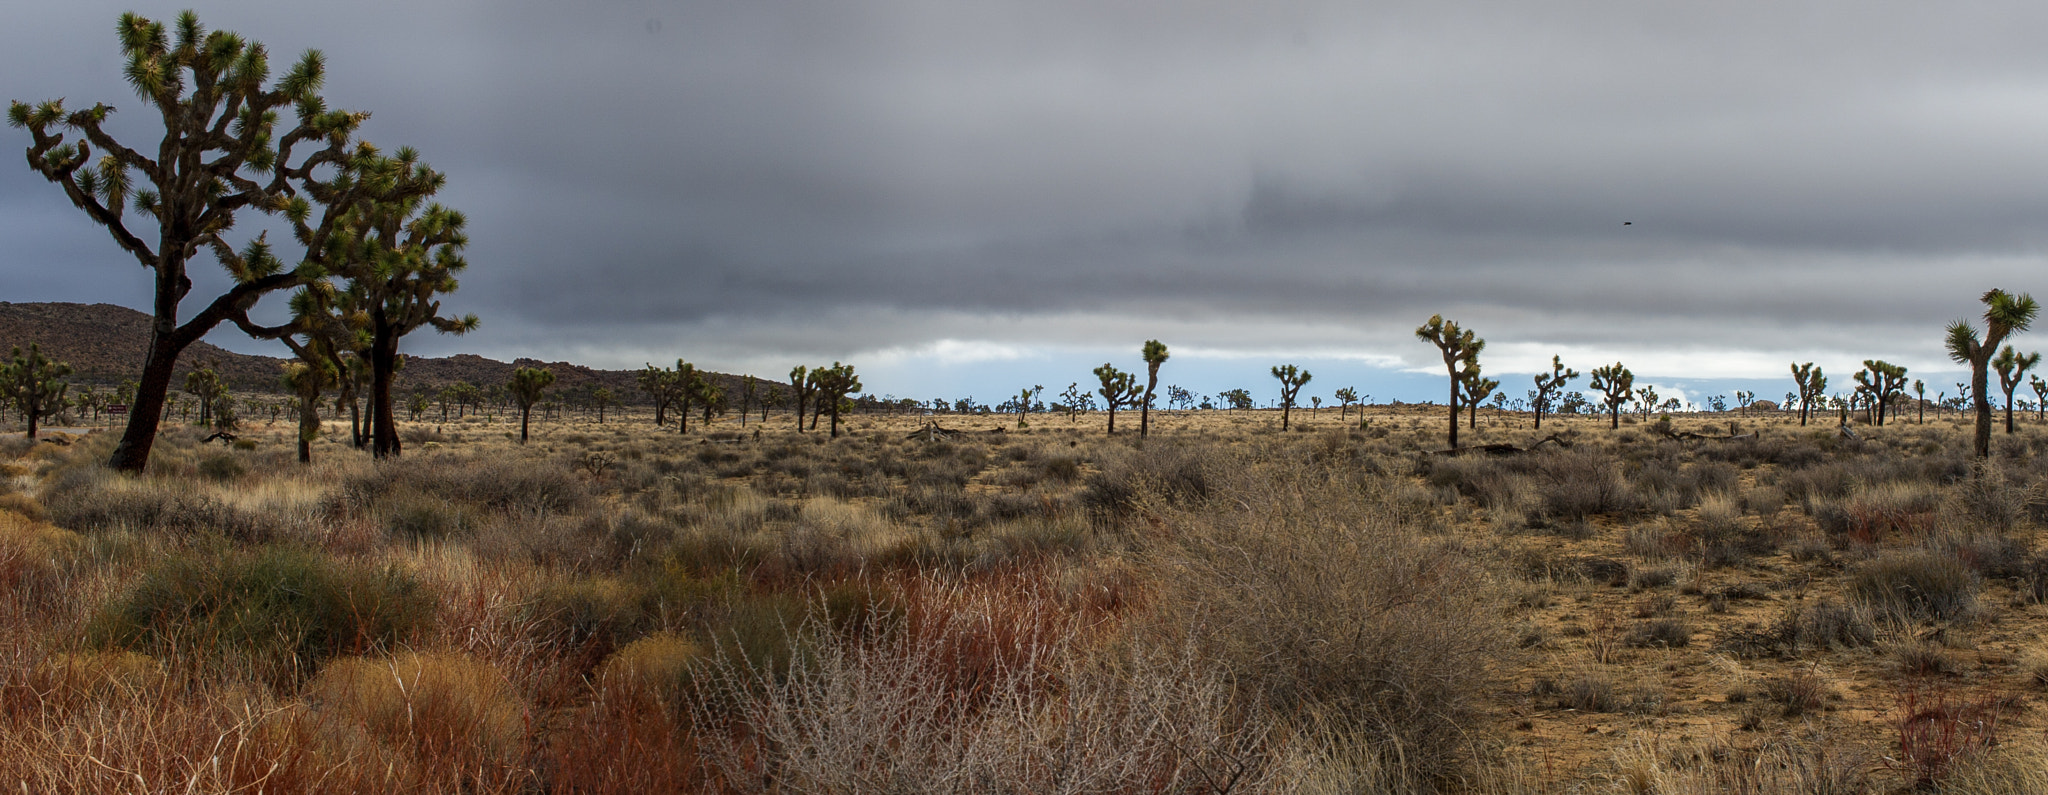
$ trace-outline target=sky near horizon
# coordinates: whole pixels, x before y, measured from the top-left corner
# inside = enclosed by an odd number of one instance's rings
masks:
[[[1790,361],[1819,361],[1842,392],[1864,358],[1906,363],[1934,395],[1958,380],[1940,345],[1946,322],[1982,313],[1976,297],[1989,287],[2048,293],[2048,54],[2044,3],[1766,2],[961,2],[957,0],[322,3],[228,0],[196,6],[204,23],[266,43],[278,72],[307,47],[327,53],[329,104],[374,112],[363,137],[387,147],[413,145],[450,180],[440,199],[470,215],[470,271],[446,307],[484,320],[467,339],[415,335],[408,351],[565,360],[614,369],[686,358],[704,368],[778,376],[795,364],[855,363],[870,393],[998,401],[1033,383],[1054,394],[1104,361],[1140,371],[1139,344],[1156,337],[1172,349],[1161,383],[1272,393],[1271,364],[1300,363],[1317,374],[1305,395],[1351,386],[1378,399],[1442,400],[1442,363],[1412,331],[1439,312],[1489,340],[1484,366],[1516,398],[1555,354],[1582,372],[1615,360],[1688,400],[1745,388],[1780,397]],[[14,153],[0,159],[0,300],[106,302],[147,308],[148,276]],[[168,20],[187,4],[16,3],[0,15],[0,98],[113,104],[116,134],[132,144],[161,135],[122,78],[113,22],[126,9]],[[282,352],[220,332],[209,340],[243,352]],[[8,127],[0,152],[21,152],[28,134]],[[208,261],[201,289],[223,281]]]

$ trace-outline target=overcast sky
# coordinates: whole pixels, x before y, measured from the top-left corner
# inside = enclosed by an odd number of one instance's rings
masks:
[[[448,307],[483,318],[475,336],[410,340],[413,352],[563,359],[612,368],[685,358],[712,369],[780,374],[796,363],[854,362],[872,393],[998,399],[1031,382],[1055,392],[1106,359],[1135,370],[1142,341],[1162,339],[1175,355],[1161,376],[1209,393],[1238,385],[1271,392],[1270,365],[1298,361],[1320,371],[1310,394],[1350,384],[1379,397],[1436,398],[1442,364],[1412,330],[1438,311],[1487,337],[1489,374],[1533,372],[1558,353],[1579,370],[1618,360],[1662,384],[1780,383],[1790,361],[1818,361],[1844,386],[1862,358],[1888,358],[1935,382],[1952,382],[1940,332],[1991,287],[2048,293],[2048,46],[2048,3],[1711,2],[895,2],[226,2],[198,6],[202,21],[267,43],[278,70],[309,46],[328,54],[330,104],[375,113],[364,136],[384,146],[413,145],[450,178],[441,199],[471,215],[470,271]],[[0,300],[104,301],[146,307],[147,275],[13,154],[0,162]],[[131,143],[161,135],[121,77],[113,22],[124,9],[169,19],[183,4],[16,3],[0,13],[0,99],[108,101]],[[27,133],[5,128],[3,152],[21,152]]]

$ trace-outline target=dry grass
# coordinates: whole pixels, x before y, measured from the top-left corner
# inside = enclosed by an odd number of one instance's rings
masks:
[[[500,792],[1637,792],[1880,793],[1915,785],[1960,793],[2037,790],[2044,717],[2018,707],[2048,679],[2043,482],[2038,428],[2000,442],[2012,456],[1972,469],[1961,425],[1866,427],[1856,442],[1763,416],[1738,420],[1758,438],[1685,444],[1569,416],[1552,420],[1573,446],[1512,457],[1440,457],[1441,416],[1380,407],[1359,419],[1307,412],[1283,435],[1265,413],[1158,413],[1151,440],[1057,419],[941,418],[961,433],[938,443],[904,438],[923,418],[858,417],[841,440],[792,433],[780,415],[756,438],[727,419],[685,437],[615,415],[609,424],[545,422],[522,448],[499,417],[417,427],[405,458],[383,463],[324,439],[310,468],[292,462],[289,429],[252,429],[241,448],[203,446],[183,428],[167,432],[149,474],[132,479],[99,470],[111,436],[0,449],[0,694],[0,786],[31,791]],[[1475,442],[1530,442],[1525,420],[1483,411]]]

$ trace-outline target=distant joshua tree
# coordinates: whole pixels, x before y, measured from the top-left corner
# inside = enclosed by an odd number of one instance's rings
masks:
[[[1916,379],[1913,383],[1913,388],[1917,396],[1916,404],[1917,416],[1916,424],[1924,424],[1924,412],[1926,403],[1925,398],[1925,386],[1924,381]]]
[[[1299,391],[1312,377],[1308,371],[1299,369],[1294,365],[1274,366],[1271,371],[1273,376],[1280,381],[1281,403],[1283,410],[1283,431],[1288,430],[1291,411]]]
[[[1153,402],[1157,384],[1159,367],[1169,358],[1167,346],[1156,340],[1149,340],[1142,346],[1141,355],[1147,366],[1147,383],[1140,403],[1141,415],[1140,436],[1144,437],[1149,435],[1149,409]]]
[[[1115,418],[1117,409],[1134,404],[1142,395],[1142,389],[1136,384],[1134,375],[1120,371],[1109,362],[1093,370],[1100,381],[1099,393],[1104,399],[1108,415],[1107,433],[1113,436]]]
[[[1340,403],[1340,418],[1348,416],[1349,406],[1358,401],[1358,394],[1354,387],[1344,387],[1335,391],[1334,396]]]
[[[828,368],[817,368],[813,370],[811,376],[815,393],[815,400],[826,407],[830,415],[830,434],[832,438],[838,438],[842,407],[849,395],[859,393],[863,388],[852,365],[845,365],[836,361]]]
[[[1998,375],[2001,388],[2005,396],[2005,433],[2010,434],[2014,433],[2013,409],[2013,393],[2026,374],[2041,362],[2041,354],[2037,352],[2019,355],[2011,345],[2006,345],[1990,364]]]
[[[1085,410],[1083,402],[1089,398],[1086,393],[1080,389],[1077,382],[1070,382],[1069,386],[1060,395],[1070,419],[1070,424],[1076,422],[1078,412]]]
[[[1531,404],[1535,417],[1535,429],[1540,430],[1543,412],[1550,407],[1555,396],[1559,395],[1570,381],[1579,377],[1579,373],[1562,365],[1560,356],[1553,355],[1553,370],[1548,374],[1540,373],[1534,376],[1534,384],[1536,388],[1531,394]]]
[[[812,395],[814,385],[807,367],[800,365],[792,368],[789,375],[794,399],[794,411],[796,419],[796,428],[799,433],[804,432],[804,420],[806,403]]]
[[[2037,395],[2036,407],[2038,413],[2037,420],[2048,422],[2048,381],[2044,381],[2039,375],[2031,376],[2030,385]]]
[[[61,412],[66,405],[65,398],[69,385],[63,380],[74,372],[70,365],[47,358],[40,352],[39,345],[32,343],[25,355],[20,347],[14,347],[12,361],[0,364],[0,395],[23,416],[26,423],[26,439],[36,439],[40,420]]]
[[[527,443],[530,416],[532,408],[540,401],[546,389],[553,384],[555,377],[551,371],[543,368],[522,368],[515,369],[507,388],[521,412],[520,439],[521,445]]]
[[[1603,403],[1610,414],[1610,428],[1618,428],[1618,418],[1621,407],[1629,401],[1633,386],[1633,374],[1619,362],[1612,365],[1595,368],[1591,373],[1590,388],[1604,395]]]
[[[1476,377],[1480,369],[1478,357],[1485,345],[1485,341],[1476,337],[1473,331],[1463,329],[1454,321],[1445,321],[1440,314],[1431,316],[1428,322],[1416,329],[1416,337],[1439,348],[1449,376],[1449,419],[1448,438],[1450,447],[1455,449],[1458,445],[1457,435],[1461,392],[1466,379]]]
[[[1948,327],[1946,344],[1950,357],[1956,362],[1969,365],[1972,372],[1970,397],[1976,408],[1977,420],[1974,437],[1974,453],[1977,458],[1988,458],[1990,450],[1991,410],[1988,398],[1987,372],[1993,353],[2008,335],[2026,330],[2039,312],[2039,304],[2028,294],[2013,295],[1994,288],[1979,298],[1986,307],[1984,315],[1986,327],[1982,337],[1967,319],[1958,319]]]
[[[1822,369],[1810,362],[1803,364],[1791,364],[1791,371],[1797,390],[1796,400],[1799,406],[1799,414],[1801,427],[1807,425],[1812,407],[1825,394],[1827,379]],[[1791,392],[1787,396],[1788,403],[1795,399]]]

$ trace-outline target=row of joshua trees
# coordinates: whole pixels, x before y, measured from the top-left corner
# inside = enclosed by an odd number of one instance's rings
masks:
[[[1993,415],[1989,392],[1990,375],[1995,371],[2005,398],[2006,431],[2011,433],[2013,393],[2023,377],[2041,362],[2041,353],[2020,353],[2004,340],[2028,329],[2039,313],[2039,303],[2028,294],[1993,289],[1983,294],[1982,331],[1969,319],[1957,319],[1947,327],[1945,346],[1951,359],[1970,368],[1967,400],[1976,412],[1972,451],[1977,458],[1988,458]],[[1439,349],[1449,378],[1447,439],[1451,448],[1457,448],[1460,407],[1474,408],[1498,383],[1482,378],[1479,357],[1486,342],[1455,322],[1436,314],[1416,330],[1416,336]],[[1864,369],[1855,374],[1855,396],[1871,409],[1876,424],[1882,425],[1894,401],[1905,396],[1906,367],[1875,359],[1864,361]],[[1655,405],[1656,396],[1652,387],[1634,388],[1634,374],[1618,362],[1591,370],[1590,389],[1600,394],[1612,428],[1618,428],[1620,408],[1633,399],[1644,405]],[[1579,373],[1567,367],[1554,355],[1551,372],[1535,374],[1531,405],[1539,431],[1543,414]],[[1822,369],[1810,362],[1791,365],[1802,426],[1825,393],[1828,381]],[[2048,402],[2048,383],[2036,375],[2030,383]],[[1924,401],[1925,383],[1914,381],[1914,389]]]

